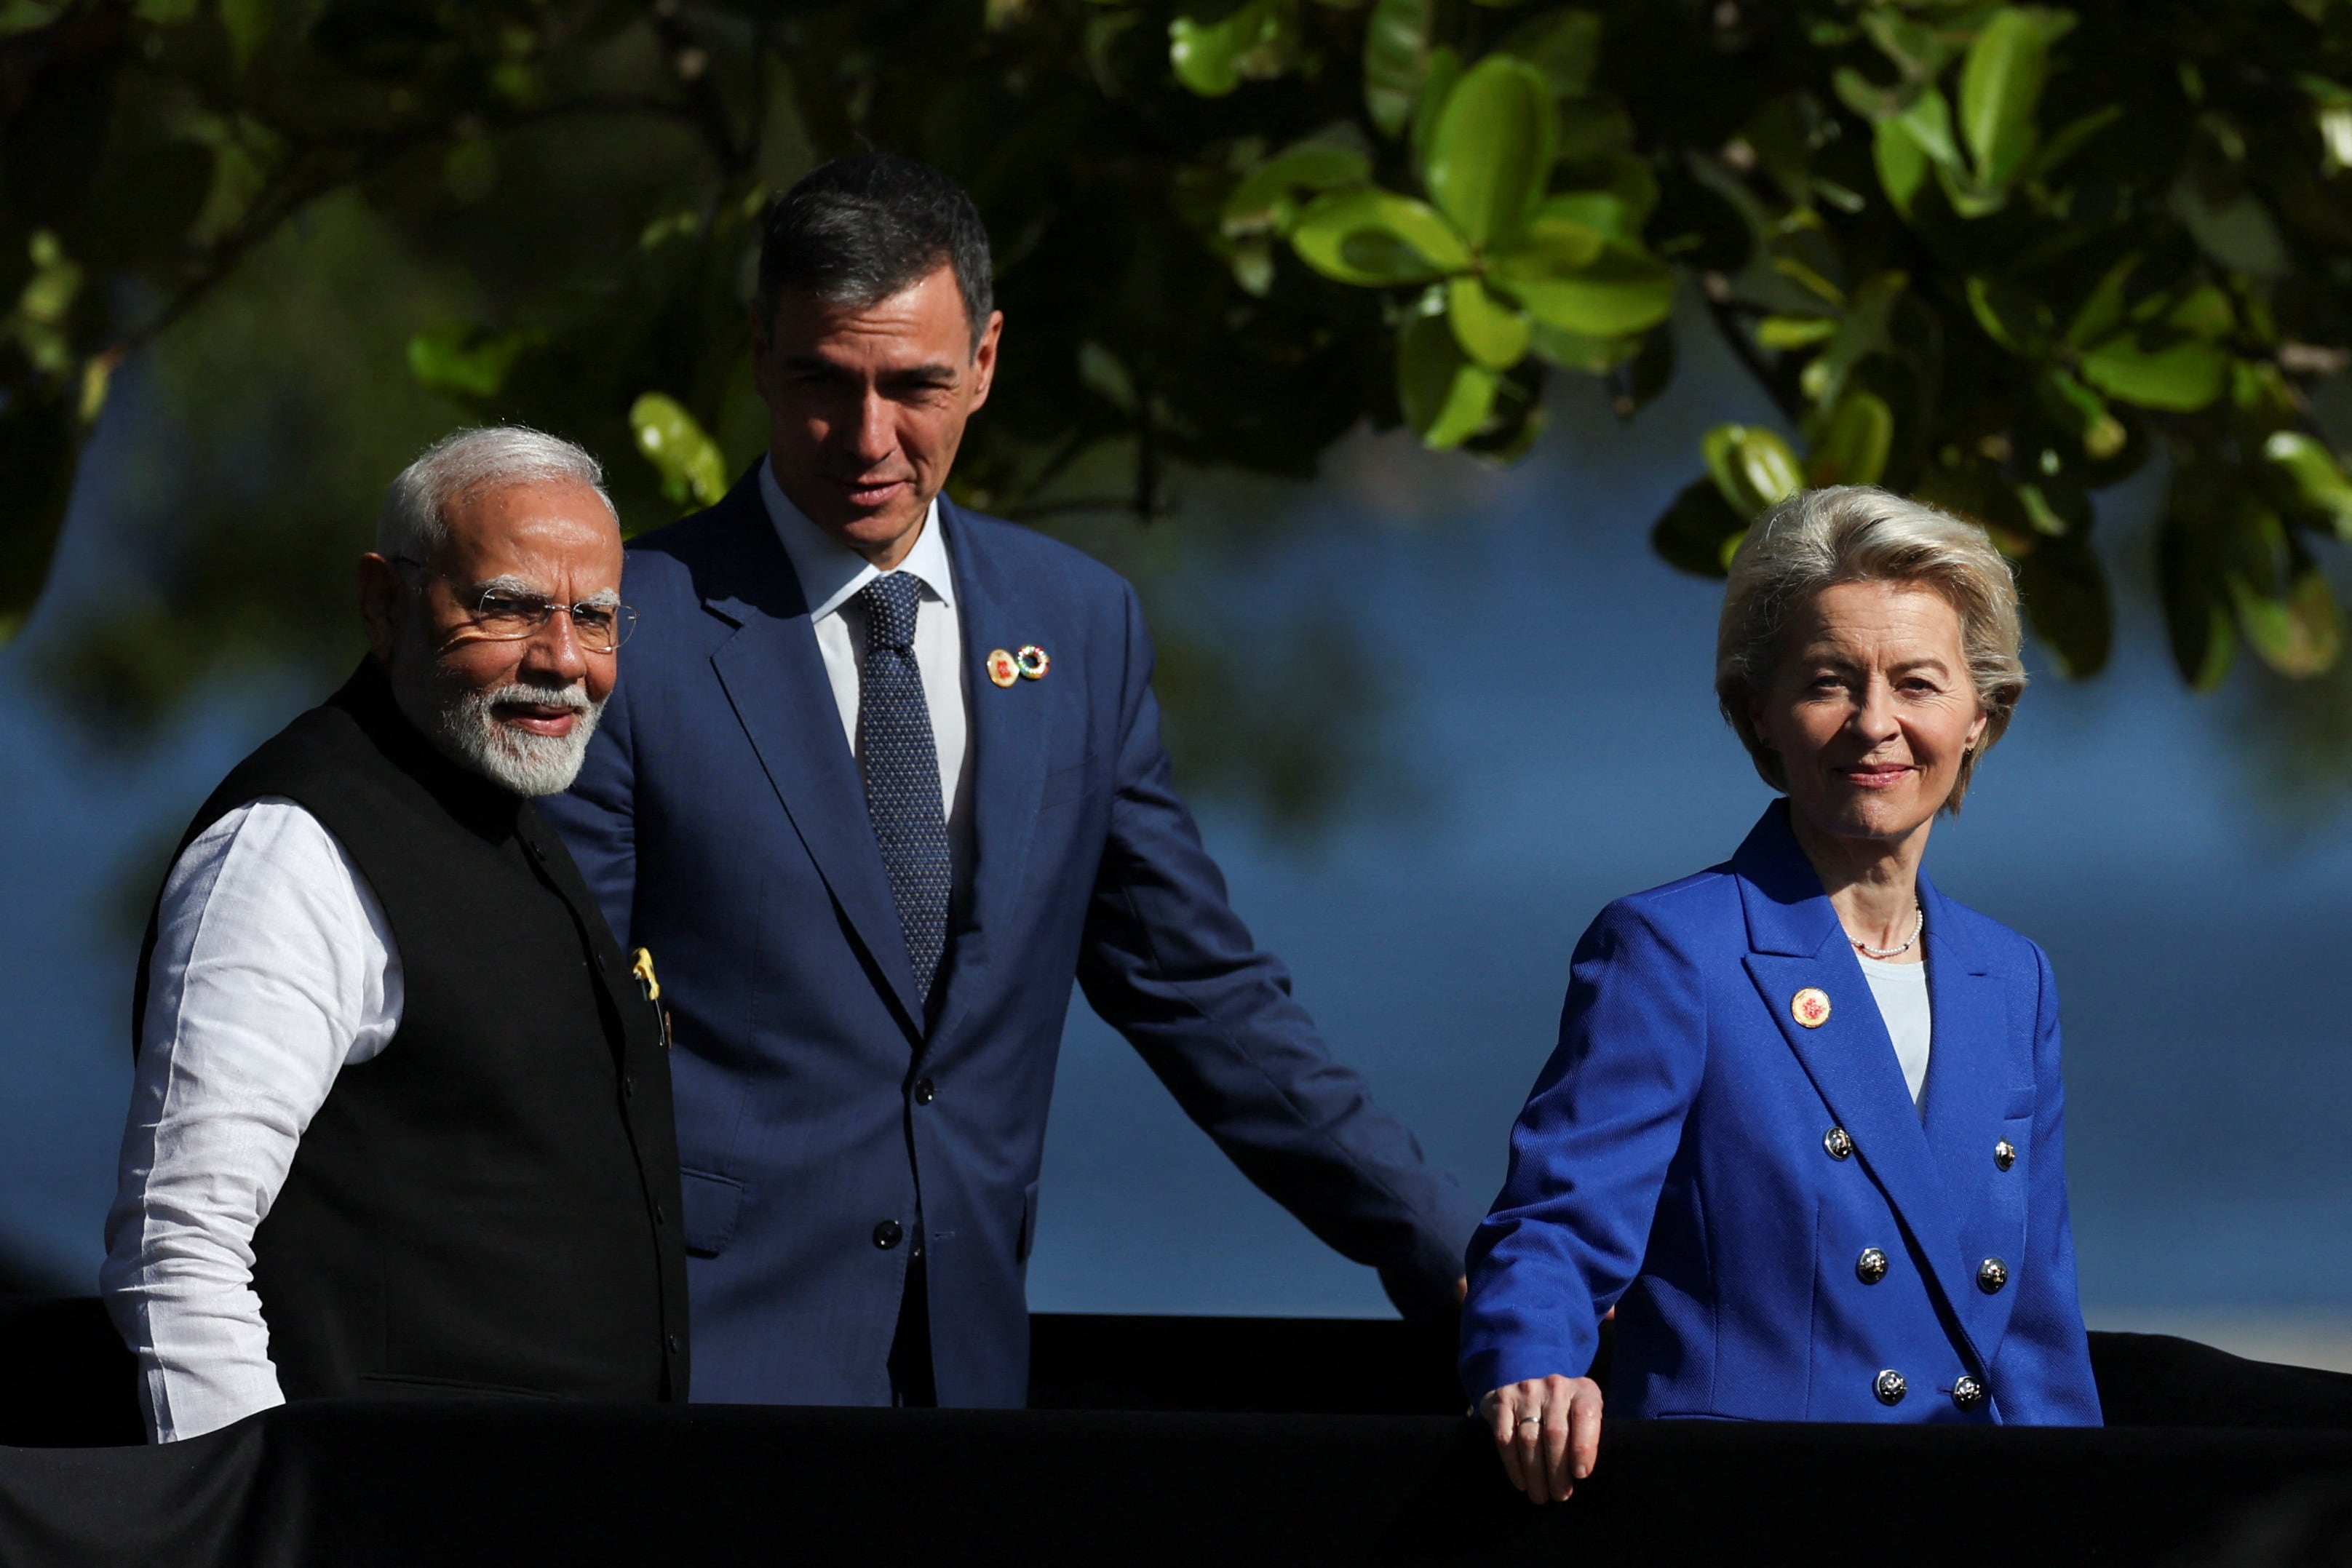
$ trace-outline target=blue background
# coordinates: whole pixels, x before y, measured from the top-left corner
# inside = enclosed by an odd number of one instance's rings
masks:
[[[1202,801],[1205,831],[1259,939],[1284,956],[1328,1038],[1483,1204],[1499,1182],[1508,1123],[1551,1044],[1570,949],[1603,903],[1727,856],[1769,797],[1711,705],[1716,585],[1675,574],[1647,550],[1646,523],[1692,470],[1695,435],[1717,419],[1767,416],[1696,331],[1677,387],[1629,427],[1612,420],[1593,382],[1562,380],[1552,429],[1531,461],[1500,474],[1391,437],[1351,439],[1307,490],[1200,482],[1186,505],[1193,520],[1284,512],[1281,528],[1202,528],[1149,590],[1154,605],[1219,628],[1215,646],[1244,680],[1303,619],[1345,624],[1387,701],[1363,721],[1373,758],[1349,810],[1313,835],[1280,833],[1245,808]],[[2254,1353],[2352,1367],[2352,1057],[2345,1020],[2352,1015],[2352,848],[2338,812],[2284,810],[2248,728],[2246,684],[2201,700],[2179,686],[2153,618],[2126,614],[2109,674],[2071,684],[2031,653],[2036,682],[1959,818],[1937,828],[1929,862],[1945,890],[2043,943],[2055,963],[2064,1004],[2074,1200],[2084,1302],[2094,1326],[2173,1328]],[[0,1260],[58,1291],[91,1291],[128,1080],[125,888],[230,764],[324,688],[310,677],[261,675],[206,693],[151,746],[117,747],[35,695],[30,668],[50,613],[0,658],[0,929],[9,1005],[0,1033]],[[1031,1297],[1037,1310],[1377,1314],[1388,1310],[1370,1275],[1328,1252],[1223,1163],[1123,1044],[1074,1005],[1049,1139]],[[162,414],[134,382],[121,392],[85,467],[57,597],[106,591],[115,500],[139,480],[140,434]],[[2102,497],[2102,547],[2127,606],[2148,606],[2150,481]]]

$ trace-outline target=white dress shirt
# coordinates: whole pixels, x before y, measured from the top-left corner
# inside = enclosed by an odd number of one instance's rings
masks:
[[[1932,1021],[1926,963],[1905,964],[1877,960],[1858,954],[1865,976],[1893,1043],[1915,1106],[1920,1106],[1931,1047]]]
[[[403,974],[392,934],[375,897],[341,844],[310,813],[285,798],[265,797],[228,813],[196,838],[173,864],[160,901],[139,1056],[100,1282],[110,1312],[138,1362],[142,1401],[152,1437],[160,1442],[203,1434],[282,1402],[252,1276],[252,1237],[281,1189],[301,1136],[343,1068],[380,1054],[398,1030],[403,1000]]]
[[[953,577],[938,503],[933,500],[912,550],[896,570],[919,578],[923,585],[913,647],[926,697],[940,777],[941,798],[958,890],[970,886],[971,840],[968,791],[971,749],[968,681]],[[794,570],[809,609],[823,661],[853,757],[856,757],[861,673],[866,646],[867,615],[856,594],[880,574],[868,560],[824,533],[786,497],[768,463],[760,466],[760,486],[765,507]]]

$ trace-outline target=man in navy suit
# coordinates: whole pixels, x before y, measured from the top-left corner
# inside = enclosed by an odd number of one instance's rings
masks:
[[[900,158],[869,153],[817,169],[771,210],[751,323],[758,387],[772,413],[771,452],[719,504],[636,542],[624,585],[641,622],[579,783],[549,809],[626,945],[650,950],[671,1019],[698,1401],[1019,1406],[1027,1390],[1025,1267],[1034,1235],[1044,1130],[1072,978],[1246,1175],[1344,1255],[1376,1268],[1393,1301],[1414,1316],[1452,1311],[1475,1211],[1321,1041],[1277,959],[1255,948],[1171,782],[1150,684],[1153,653],[1134,591],[1092,559],[1024,528],[953,506],[942,493],[966,421],[989,395],[999,336],[985,233],[969,198],[943,174]]]

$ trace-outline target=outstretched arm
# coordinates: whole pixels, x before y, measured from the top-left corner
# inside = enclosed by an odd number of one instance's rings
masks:
[[[1090,1005],[1128,1039],[1185,1110],[1251,1180],[1347,1258],[1376,1268],[1391,1299],[1411,1316],[1444,1313],[1454,1303],[1475,1211],[1450,1177],[1431,1167],[1406,1126],[1374,1104],[1363,1077],[1331,1056],[1277,958],[1258,949],[1227,900],[1225,884],[1173,786],[1150,687],[1150,647],[1131,591],[1127,601],[1129,661],[1109,834],[1092,897],[1078,977]]]

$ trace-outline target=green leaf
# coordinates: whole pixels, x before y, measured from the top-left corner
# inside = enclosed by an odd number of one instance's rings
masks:
[[[1445,286],[1447,316],[1458,345],[1476,362],[1493,371],[1507,370],[1525,357],[1530,342],[1531,324],[1527,317],[1508,304],[1497,299],[1475,276],[1462,275],[1450,278]]]
[[[1179,80],[1193,93],[1207,98],[1233,93],[1243,78],[1265,79],[1282,75],[1295,59],[1297,31],[1296,0],[1248,0],[1221,19],[1206,23],[1188,15],[1178,15],[1169,23],[1171,65]]]
[[[1670,267],[1638,248],[1598,236],[1593,231],[1565,223],[1532,225],[1518,246],[1494,258],[1488,281],[1519,303],[1538,322],[1590,337],[1607,338],[1642,332],[1664,320],[1672,311],[1675,278]]]
[[[1363,89],[1367,113],[1376,127],[1389,136],[1398,136],[1411,121],[1429,66],[1436,0],[1375,0],[1366,26],[1363,58]]]
[[[2186,519],[2176,510],[2162,520],[2158,538],[2158,580],[2170,650],[2179,673],[2194,692],[2210,692],[2219,686],[2233,666],[2238,644],[2237,625],[2221,590],[2203,528]]]
[[[2135,251],[2109,268],[2095,284],[2063,336],[2067,345],[2079,349],[2115,333],[2125,323],[2128,282],[2144,258]]]
[[[1635,361],[1647,340],[1642,335],[1599,337],[1575,332],[1530,319],[1530,349],[1537,356],[1562,369],[1594,374],[1606,374]]]
[[[2077,435],[2086,456],[2102,463],[2119,455],[2129,442],[2129,432],[2096,394],[2069,372],[2053,368],[2044,372],[2040,382],[2043,403]]]
[[[1601,17],[1591,12],[1570,8],[1540,14],[1523,22],[1496,45],[1497,51],[1529,62],[1543,72],[1557,95],[1566,98],[1580,97],[1589,90],[1597,68],[1601,32]]]
[[[1508,56],[1491,55],[1465,73],[1451,89],[1432,136],[1423,178],[1435,204],[1453,220],[1473,246],[1481,249],[1509,239],[1523,226],[1543,191],[1553,154],[1555,115],[1549,82],[1537,68]]]
[[[1454,48],[1442,47],[1431,51],[1422,89],[1409,126],[1409,141],[1415,168],[1426,168],[1437,127],[1463,71],[1462,58]]]
[[[1276,154],[1247,173],[1228,199],[1221,215],[1221,231],[1230,238],[1270,229],[1281,233],[1295,215],[1294,196],[1298,191],[1323,192],[1363,183],[1370,179],[1370,162],[1360,150],[1326,141],[1306,141]]]
[[[1844,396],[1831,413],[1813,445],[1807,477],[1813,486],[1877,484],[1885,473],[1895,434],[1895,414],[1885,400],[1867,391],[1853,390]]]
[[[1770,351],[1792,351],[1814,346],[1835,336],[1840,324],[1835,318],[1777,315],[1763,318],[1757,325],[1756,336],[1759,346]]]
[[[2191,412],[2210,404],[2222,392],[2230,363],[2228,353],[2212,344],[2189,339],[2161,348],[2143,348],[2134,334],[2121,334],[2084,354],[2080,368],[2083,380],[2116,399],[2145,407],[2175,412]]]
[[[648,392],[636,398],[627,414],[638,448],[660,474],[666,496],[677,505],[711,506],[723,497],[727,486],[726,465],[716,444],[684,406],[665,393]]]
[[[1993,13],[1970,45],[1962,70],[1959,99],[1959,127],[1973,161],[1977,184],[1987,193],[2004,193],[2032,152],[2038,137],[2035,117],[2048,72],[2050,49],[2075,23],[2070,13],[2032,6],[2005,6]]]
[[[1497,372],[1475,362],[1462,350],[1444,316],[1415,312],[1401,329],[1397,355],[1399,395],[1405,419],[1429,448],[1443,449],[1459,445],[1484,423],[1493,407],[1501,378]]]
[[[2107,664],[2113,647],[2113,619],[2111,597],[2099,559],[2084,539],[2071,536],[2044,540],[2016,562],[2020,591],[2031,627],[2064,674],[2078,680],[2095,675]]]
[[[66,397],[20,384],[0,408],[0,486],[9,498],[5,527],[0,527],[0,646],[5,646],[28,620],[47,583],[68,508],[86,427]]]
[[[2283,470],[2295,495],[2310,507],[2327,516],[2339,538],[2352,539],[2352,480],[2333,452],[2319,440],[2300,431],[2282,430],[2270,434],[2263,444],[2263,456]]]
[[[2332,587],[2318,567],[2307,564],[2293,577],[2284,596],[2267,596],[2233,574],[2227,580],[2238,622],[2256,653],[2277,672],[2293,678],[2310,678],[2332,667],[2342,649],[2342,622]]]
[[[2010,352],[2023,355],[2033,353],[2046,326],[2046,310],[2029,294],[2014,283],[1973,275],[1966,280],[1965,290],[1972,312],[1988,335]]]
[[[1731,507],[1712,478],[1701,477],[1685,487],[1652,526],[1651,540],[1654,550],[1671,566],[1694,575],[1719,579],[1726,575],[1729,560],[1746,534],[1749,520]]]
[[[1364,188],[1321,196],[1300,214],[1289,235],[1295,250],[1310,266],[1336,280],[1366,287],[1384,287],[1425,281],[1469,267],[1473,259],[1467,246],[1441,213],[1423,203],[1380,188]]]
[[[1724,500],[1743,518],[1752,518],[1803,488],[1804,475],[1788,442],[1776,432],[1761,427],[1728,423],[1717,425],[1702,436],[1701,448],[1710,476]]]
[[[422,386],[443,394],[469,399],[490,399],[499,393],[520,354],[533,342],[532,335],[516,332],[490,334],[472,326],[455,325],[412,336],[406,346],[406,360],[413,377]]]
[[[1640,238],[1641,216],[1622,194],[1612,191],[1578,191],[1550,195],[1538,204],[1528,224],[1531,231],[1556,225],[1588,229],[1608,238],[1637,244]]]

